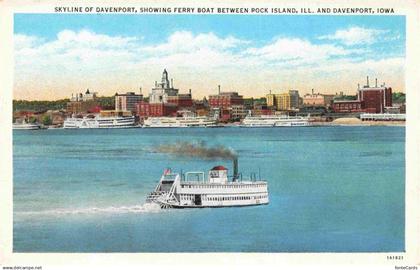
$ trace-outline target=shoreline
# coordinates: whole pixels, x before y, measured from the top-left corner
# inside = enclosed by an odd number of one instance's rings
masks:
[[[405,121],[361,121],[359,122],[310,122],[317,126],[398,126],[403,127],[407,126]]]

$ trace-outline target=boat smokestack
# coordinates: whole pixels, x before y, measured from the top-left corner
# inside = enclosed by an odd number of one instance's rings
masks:
[[[236,157],[234,157],[233,162],[233,182],[234,180],[235,182],[238,177],[238,158]]]
[[[220,85],[218,85],[218,94],[220,95],[221,90],[220,89]]]

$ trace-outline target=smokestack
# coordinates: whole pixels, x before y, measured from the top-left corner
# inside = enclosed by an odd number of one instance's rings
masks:
[[[234,157],[233,162],[233,182],[234,180],[235,182],[238,177],[238,158],[236,157]]]
[[[220,96],[220,90],[221,92],[220,87],[222,86],[218,85],[218,93]]]
[[[375,78],[375,87],[377,87],[377,78]]]
[[[367,76],[367,87],[369,87],[369,76]]]
[[[171,88],[174,88],[173,82],[173,78],[171,78]]]
[[[314,89],[312,87],[312,96],[314,93]]]
[[[191,96],[192,91],[191,93],[191,89],[189,89],[189,93]]]
[[[140,87],[140,94],[142,94],[142,87]]]
[[[155,81],[155,87],[157,87],[157,81]]]

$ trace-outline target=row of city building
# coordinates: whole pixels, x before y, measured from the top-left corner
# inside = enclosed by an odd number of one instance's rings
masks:
[[[198,116],[217,116],[222,121],[234,121],[242,119],[250,112],[254,115],[273,114],[280,112],[289,113],[296,113],[300,111],[308,112],[311,107],[317,108],[321,107],[333,113],[353,113],[357,112],[376,113],[383,113],[390,109],[394,108],[392,102],[392,89],[384,84],[379,87],[375,81],[375,86],[371,87],[368,78],[366,85],[357,88],[357,94],[353,100],[343,100],[343,94],[330,95],[311,92],[300,98],[298,90],[291,90],[287,92],[275,94],[270,92],[266,97],[250,102],[237,92],[222,92],[219,84],[217,94],[209,95],[208,99],[193,100],[191,90],[187,93],[182,94],[173,86],[173,79],[169,80],[168,72],[164,69],[160,83],[156,81],[148,97],[144,97],[142,93],[128,92],[124,94],[115,93],[115,109],[107,111],[100,108],[96,100],[97,94],[88,90],[83,94],[73,95],[67,106],[67,112],[74,114],[89,112],[97,112],[101,110],[103,114],[132,114],[141,118],[167,116],[175,116],[182,112],[189,111]]]

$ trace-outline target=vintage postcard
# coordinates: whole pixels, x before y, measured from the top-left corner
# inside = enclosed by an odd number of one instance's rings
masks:
[[[419,2],[390,1],[343,3],[329,1],[309,2],[261,2],[233,1],[222,3],[183,1],[103,1],[36,1],[28,3],[1,1],[1,112],[2,143],[0,195],[1,201],[0,268],[5,269],[66,269],[71,265],[86,266],[111,269],[136,265],[181,265],[204,266],[214,264],[258,264],[274,267],[281,265],[313,265],[352,267],[369,264],[371,268],[416,270],[420,267],[419,238],[419,59]]]

